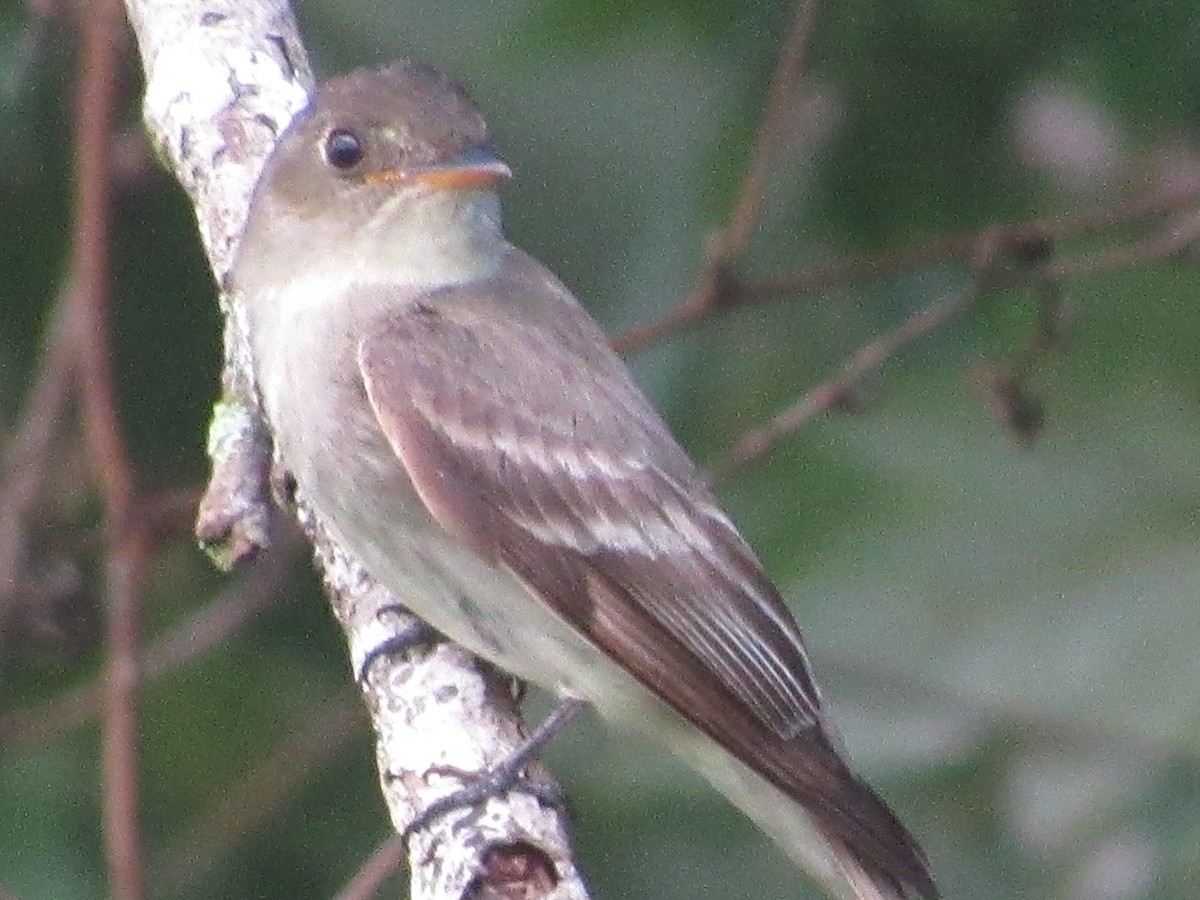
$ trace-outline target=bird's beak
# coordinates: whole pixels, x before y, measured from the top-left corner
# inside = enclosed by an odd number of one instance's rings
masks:
[[[480,149],[471,149],[445,162],[403,169],[391,169],[374,172],[366,175],[366,181],[371,184],[390,183],[414,184],[442,190],[467,190],[490,187],[512,176],[511,168],[491,151]]]

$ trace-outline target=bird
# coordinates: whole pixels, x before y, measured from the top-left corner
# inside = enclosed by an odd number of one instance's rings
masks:
[[[798,628],[782,597],[690,458],[637,386],[600,327],[559,278],[504,237],[498,188],[512,173],[494,149],[483,116],[461,85],[428,64],[404,61],[329,80],[280,136],[255,189],[228,286],[242,308],[258,395],[272,436],[274,457],[328,533],[429,626],[512,674],[570,700],[585,702],[619,728],[652,735],[697,769],[834,895],[861,900],[906,900],[939,896],[922,848],[886,804],[844,761]]]

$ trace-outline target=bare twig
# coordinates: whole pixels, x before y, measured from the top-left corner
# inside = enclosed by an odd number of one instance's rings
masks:
[[[882,365],[896,354],[900,348],[941,327],[958,315],[985,290],[1000,247],[997,235],[984,232],[975,248],[974,276],[969,284],[933,302],[908,318],[901,325],[859,348],[840,368],[836,376],[812,388],[797,401],[774,417],[765,425],[746,434],[710,468],[714,478],[721,478],[768,452],[785,436],[800,428],[819,412],[849,403],[853,385],[868,372]]]
[[[1030,336],[1009,364],[999,367],[982,367],[976,374],[994,414],[1021,440],[1028,440],[1040,429],[1043,419],[1042,403],[1031,394],[1028,382],[1038,361],[1062,345],[1068,317],[1063,300],[1063,282],[1069,278],[1081,278],[1109,271],[1128,269],[1180,256],[1200,240],[1200,216],[1193,212],[1174,218],[1158,231],[1142,239],[1109,249],[1048,261],[1036,267],[1032,273],[1039,295],[1038,316]]]
[[[734,208],[726,225],[715,234],[709,245],[697,288],[661,321],[624,332],[613,339],[614,347],[623,352],[632,352],[657,340],[667,333],[703,316],[713,309],[725,307],[737,296],[737,281],[733,271],[734,263],[744,250],[760,212],[763,197],[786,117],[797,90],[820,3],[816,0],[797,0],[792,21],[773,74],[767,103],[760,120],[754,145]]]
[[[1016,257],[1041,294],[1041,311],[1034,335],[1008,368],[979,372],[981,382],[998,416],[1025,439],[1040,425],[1040,408],[1026,393],[1025,381],[1035,361],[1060,341],[1061,281],[1068,277],[1128,268],[1176,256],[1200,240],[1200,215],[1187,215],[1140,242],[1062,260],[1039,261],[1057,241],[1172,213],[1200,202],[1200,193],[1192,191],[1147,196],[1133,202],[1075,215],[990,228],[958,235],[888,256],[864,257],[786,280],[788,290],[815,291],[911,267],[970,257],[975,277],[969,286],[932,303],[896,328],[858,349],[833,378],[812,388],[766,424],[747,433],[710,468],[715,478],[721,478],[770,451],[783,437],[798,430],[821,411],[854,405],[852,386],[868,372],[881,366],[905,345],[951,321],[985,289],[994,286],[980,276],[989,275],[1000,251]],[[763,281],[756,290],[761,297],[771,294],[777,287]]]
[[[1039,268],[1038,273],[1045,278],[1060,280],[1071,277],[1081,277],[1115,270],[1128,269],[1177,256],[1196,244],[1200,237],[1200,215],[1193,213],[1168,222],[1164,228],[1140,241],[1132,242],[1105,252],[1095,252],[1049,262]],[[1191,206],[1200,200],[1200,195],[1191,195]]]
[[[712,265],[728,267],[744,250],[761,209],[762,200],[783,130],[782,123],[794,101],[820,4],[818,0],[797,0],[791,25],[775,68],[765,109],[761,117],[751,158],[744,174],[738,198],[729,220],[718,236]]]
[[[76,226],[71,274],[74,331],[84,432],[92,467],[103,497],[106,529],[105,602],[106,687],[104,741],[104,830],[111,895],[119,900],[137,900],[143,893],[138,808],[136,689],[137,600],[142,552],[141,536],[131,518],[134,496],[133,478],[117,416],[109,333],[109,222],[112,129],[117,93],[117,67],[122,39],[123,12],[117,0],[97,0],[80,17],[81,49],[76,114]]]
[[[402,866],[407,854],[406,840],[400,835],[393,835],[377,848],[345,887],[336,895],[335,900],[370,900],[377,895],[380,886]]]
[[[760,301],[798,294],[817,292],[874,278],[890,276],[904,271],[947,263],[969,263],[982,239],[994,240],[998,245],[1014,249],[1053,246],[1094,234],[1103,234],[1143,222],[1152,222],[1195,206],[1200,200],[1200,190],[1191,188],[1182,190],[1156,191],[1082,212],[988,226],[951,235],[889,253],[863,255],[831,266],[793,275],[749,282],[740,293],[747,300]]]
[[[65,293],[57,298],[51,324],[45,340],[37,382],[26,402],[19,426],[4,455],[4,481],[0,489],[0,623],[20,580],[26,561],[26,539],[27,517],[39,497],[46,473],[46,466],[51,458],[50,447],[62,422],[74,377],[74,347],[70,325],[70,313],[75,304]]]
[[[904,271],[948,263],[968,261],[981,239],[987,237],[1011,247],[1060,242],[1093,234],[1102,234],[1140,222],[1155,221],[1200,203],[1200,191],[1193,189],[1155,192],[1085,212],[997,225],[951,235],[896,251],[868,254],[790,275],[744,280],[726,271],[721,304],[703,303],[701,294],[693,294],[659,321],[625,331],[613,337],[613,345],[625,353],[634,352],[717,311],[744,305],[818,293],[876,278],[890,277]],[[1064,264],[1061,272],[1051,265],[1044,267],[1047,275],[1082,274],[1098,257],[1088,256],[1092,263],[1077,261],[1075,270]],[[1116,251],[1118,256],[1100,268],[1120,267],[1125,251]],[[1144,253],[1132,256],[1138,262],[1154,258]]]
[[[122,20],[120,7],[112,0],[98,0],[81,19],[80,81],[76,107],[76,226],[71,276],[75,289],[71,293],[84,431],[93,468],[113,529],[119,531],[133,503],[133,480],[117,414],[109,325],[110,288],[109,243],[111,128],[117,98],[117,65]]]
[[[282,542],[249,566],[242,577],[182,625],[151,643],[143,652],[138,663],[141,685],[149,685],[205,656],[276,601],[287,574],[300,556],[298,542],[294,537]],[[13,746],[42,743],[65,731],[91,721],[101,712],[102,684],[89,682],[27,710],[12,713],[0,718],[0,745]]]

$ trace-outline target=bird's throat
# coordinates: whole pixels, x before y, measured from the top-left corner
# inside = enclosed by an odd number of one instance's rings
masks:
[[[492,276],[499,267],[507,247],[501,228],[499,201],[493,191],[437,191],[382,205],[352,239],[356,264],[369,282],[372,271],[380,274],[389,283],[431,288],[471,282]]]

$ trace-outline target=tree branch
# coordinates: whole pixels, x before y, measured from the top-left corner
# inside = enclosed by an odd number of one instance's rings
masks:
[[[134,477],[118,418],[110,341],[110,286],[111,144],[118,92],[118,60],[124,36],[120,4],[113,0],[98,0],[80,18],[79,79],[75,101],[75,222],[71,267],[70,313],[83,427],[89,459],[104,504],[105,676],[103,745],[104,835],[111,895],[118,900],[136,900],[143,896],[143,870],[138,813],[138,736],[136,703],[140,579],[145,550],[141,529],[134,521]]]
[[[903,272],[948,263],[968,263],[982,239],[993,239],[1009,247],[1047,245],[1092,235],[1104,235],[1136,224],[1161,222],[1194,206],[1200,194],[1194,187],[1158,190],[1079,213],[988,226],[945,236],[908,247],[856,256],[830,264],[790,274],[746,279],[729,268],[725,271],[718,296],[708,296],[702,288],[687,297],[661,319],[614,335],[612,345],[624,353],[633,353],[718,312],[749,305],[817,294],[860,282],[895,276]],[[1090,255],[1059,268],[1051,263],[1044,267],[1046,275],[1070,275],[1136,265],[1177,251],[1187,228],[1173,240],[1170,224],[1166,235],[1157,237],[1151,246],[1131,254],[1124,246],[1113,251],[1113,257]]]
[[[773,74],[766,108],[761,117],[751,158],[746,170],[735,206],[726,225],[719,234],[715,253],[709,265],[728,266],[744,251],[760,212],[763,197],[779,145],[783,122],[798,90],[808,48],[820,6],[819,0],[796,0],[793,19]]]
[[[305,104],[313,82],[291,9],[279,0],[126,0],[147,72],[145,116],[153,138],[195,205],[201,236],[219,284],[225,285],[256,178],[278,135]],[[381,782],[395,828],[401,832],[428,804],[474,780],[521,744],[522,726],[506,680],[450,645],[442,644],[404,659],[385,657],[372,666],[364,688],[376,733]],[[557,812],[517,793],[489,801],[480,816],[447,815],[411,841],[412,897],[444,900],[472,896],[495,875],[497,859],[517,855],[530,864],[525,897],[583,898],[587,895],[571,858],[565,830]],[[229,566],[270,544],[270,439],[258,402],[239,298],[227,293],[221,299],[226,322],[223,400],[216,406],[209,444],[214,472],[200,509],[197,532],[219,561]],[[304,503],[302,488],[297,500],[299,520],[313,543],[355,663],[361,662],[386,638],[414,621],[383,588],[373,583],[346,549],[334,545]]]
[[[747,245],[758,216],[783,127],[782,123],[799,88],[807,52],[820,6],[819,0],[796,0],[792,21],[772,77],[767,104],[761,116],[754,144],[736,201],[727,221],[710,240],[698,285],[678,306],[659,321],[630,329],[613,337],[613,345],[619,352],[632,352],[650,345],[667,334],[730,304],[739,293],[734,289],[738,282],[733,268]]]

